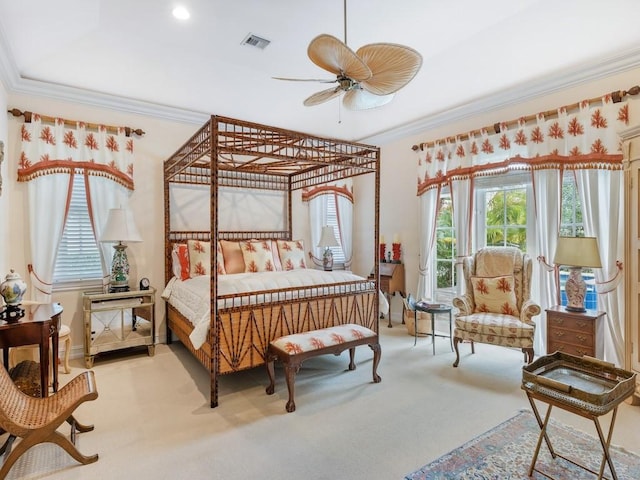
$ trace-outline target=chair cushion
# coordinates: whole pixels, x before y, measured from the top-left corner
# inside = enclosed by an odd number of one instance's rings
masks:
[[[515,316],[518,312],[513,275],[503,275],[505,276],[487,277],[471,276],[476,313],[483,312],[487,312],[503,314]]]
[[[509,315],[490,313],[475,313],[471,315],[456,317],[455,322],[456,331],[460,330],[468,332],[471,334],[479,334],[491,337],[530,338],[532,341],[535,330],[534,326],[522,322],[516,317]],[[487,343],[495,343],[491,341]]]

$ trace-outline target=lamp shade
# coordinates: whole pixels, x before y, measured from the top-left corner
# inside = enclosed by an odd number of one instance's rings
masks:
[[[317,246],[320,247],[335,247],[340,246],[336,239],[334,232],[334,228],[331,226],[324,226],[322,229],[321,237],[319,242]]]
[[[136,226],[131,213],[128,209],[121,208],[110,209],[107,221],[100,238],[100,242],[138,242],[143,241]]]
[[[559,265],[598,268],[602,268],[601,259],[599,253],[597,239],[594,237],[559,237],[554,258],[554,264]]]

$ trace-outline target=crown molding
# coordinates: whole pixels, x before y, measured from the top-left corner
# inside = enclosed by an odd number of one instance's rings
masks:
[[[476,100],[416,120],[383,132],[360,139],[360,142],[378,145],[382,145],[411,136],[418,135],[427,131],[485,113],[498,110],[551,94],[559,91],[589,83],[597,80],[638,68],[640,64],[640,48],[635,48],[622,52],[618,52],[595,63],[584,64],[557,72],[547,76],[543,79],[537,79],[508,88],[494,94],[485,96]]]
[[[481,114],[512,106],[569,88],[589,83],[599,79],[634,69],[640,65],[640,47],[629,50],[615,53],[594,63],[583,64],[548,75],[543,79],[536,79],[460,105],[357,140],[363,143],[382,145]],[[0,80],[9,94],[34,95],[52,99],[67,101],[124,112],[184,123],[200,125],[210,117],[209,113],[185,109],[73,87],[24,78],[20,76],[4,35],[0,28]]]

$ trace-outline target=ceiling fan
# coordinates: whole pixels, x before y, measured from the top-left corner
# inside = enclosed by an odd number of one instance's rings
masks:
[[[346,45],[347,37],[347,27],[346,0],[344,0],[344,42],[331,35],[322,34],[314,38],[308,46],[307,53],[312,62],[337,76],[334,80],[310,79],[301,79],[274,77],[276,79],[294,81],[309,81],[325,83],[337,83],[334,87],[317,92],[304,100],[304,106],[314,106],[328,101],[344,93],[343,103],[346,108],[353,110],[362,110],[381,106],[391,101],[395,93],[409,83],[416,75],[422,64],[422,56],[415,50],[406,46],[389,43],[375,43],[362,46],[355,52]]]

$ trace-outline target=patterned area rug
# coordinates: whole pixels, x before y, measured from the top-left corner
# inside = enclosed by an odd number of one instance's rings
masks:
[[[523,411],[514,417],[412,473],[406,476],[404,480],[497,480],[523,480],[548,478],[535,470],[533,477],[528,477],[528,471],[534,452],[540,430],[531,411]],[[602,458],[602,449],[598,439],[552,420],[547,429],[552,446],[556,452],[597,472]],[[535,468],[556,479],[579,480],[593,480],[596,476],[559,457],[554,460],[543,441]],[[619,480],[640,480],[640,457],[623,449],[611,447],[610,452]],[[607,434],[609,416],[600,424]],[[609,468],[605,465],[604,478],[611,478]]]

